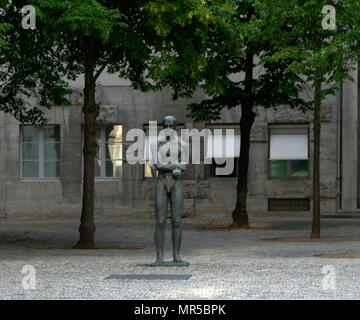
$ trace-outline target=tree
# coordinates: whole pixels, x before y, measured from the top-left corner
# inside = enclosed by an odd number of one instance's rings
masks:
[[[27,3],[24,1],[17,1],[18,8],[8,1],[2,0],[0,3],[1,10],[0,21],[0,85],[0,111],[11,114],[22,123],[42,123],[46,122],[43,112],[43,107],[48,108],[55,104],[67,104],[66,94],[69,93],[66,83],[57,77],[58,73],[62,70],[62,65],[57,65],[47,57],[55,51],[42,35],[34,30],[26,30],[21,27],[22,14],[20,9]],[[31,106],[28,102],[31,97],[36,97],[39,101],[39,105]],[[35,41],[39,44],[35,47],[33,45]]]
[[[4,32],[9,28],[9,25],[4,23],[0,23],[0,48],[4,48],[6,46],[6,42],[4,41],[3,36]]]
[[[240,156],[238,160],[238,175],[236,204],[232,214],[233,221],[232,226],[249,228],[247,208],[248,176],[250,141],[251,130],[256,116],[254,106],[275,107],[281,105],[287,105],[293,107],[305,107],[305,102],[298,97],[300,78],[286,69],[291,59],[282,59],[272,63],[257,61],[265,56],[273,54],[274,50],[271,39],[268,35],[268,27],[261,19],[256,6],[259,1],[247,0],[245,1],[233,1],[228,6],[228,10],[220,9],[216,16],[224,17],[213,28],[208,30],[206,42],[206,65],[203,69],[201,77],[203,81],[202,87],[211,98],[189,106],[190,116],[197,121],[206,121],[219,119],[222,109],[241,106],[241,119],[239,119],[241,137]],[[279,31],[273,30],[273,36]]]
[[[349,77],[349,71],[355,66],[355,61],[359,55],[359,31],[360,3],[356,0],[348,0],[338,1],[329,8],[329,1],[307,0],[277,0],[270,3],[261,2],[258,7],[263,20],[268,24],[270,34],[273,30],[278,32],[279,37],[272,37],[272,42],[277,52],[270,57],[266,57],[265,60],[272,63],[285,59],[293,60],[287,67],[288,71],[301,75],[305,81],[311,85],[314,93],[309,105],[313,112],[314,147],[313,158],[313,216],[311,238],[320,238],[320,143],[321,125],[320,114],[322,103],[327,96],[336,93],[337,83]]]
[[[201,59],[196,48],[202,33],[196,34],[196,29],[205,29],[209,16],[205,3],[194,0],[169,1],[159,0],[148,1],[142,0],[126,0],[122,1],[98,0],[57,1],[51,0],[33,0],[32,4],[37,8],[37,33],[50,49],[43,58],[47,58],[59,67],[55,79],[73,79],[84,73],[84,102],[82,110],[84,115],[84,143],[83,156],[84,162],[83,193],[81,223],[79,228],[80,238],[75,248],[93,248],[95,227],[94,218],[94,163],[96,152],[96,120],[99,114],[100,104],[95,98],[96,81],[104,69],[111,73],[116,73],[122,78],[130,80],[134,88],[143,90],[160,89],[162,85],[160,78],[170,78],[181,69],[181,84],[179,79],[168,81],[175,87],[175,91],[188,91],[197,84],[196,73],[191,69],[199,66]],[[33,44],[36,51],[44,45],[35,40]],[[167,13],[165,20],[163,14]],[[185,56],[189,61],[184,60]],[[45,71],[45,75],[50,75]]]
[[[3,37],[5,32],[9,26],[7,23],[6,24],[3,17],[6,13],[5,10],[3,8],[7,3],[7,1],[5,0],[0,0],[0,48],[3,48],[6,44],[6,43]]]

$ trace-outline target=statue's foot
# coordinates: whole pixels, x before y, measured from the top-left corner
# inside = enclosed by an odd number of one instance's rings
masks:
[[[155,262],[150,264],[150,266],[164,266],[168,264],[169,263],[163,260],[157,259]]]
[[[178,258],[174,258],[173,263],[173,264],[181,266],[189,266],[190,263],[181,259],[179,256]]]

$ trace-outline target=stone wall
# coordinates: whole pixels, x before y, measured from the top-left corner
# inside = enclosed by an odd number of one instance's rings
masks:
[[[71,98],[73,106],[69,107],[57,107],[47,112],[48,124],[61,124],[61,177],[56,180],[21,180],[20,175],[20,165],[19,124],[8,115],[0,113],[0,170],[1,174],[0,197],[0,216],[49,216],[56,215],[79,216],[81,211],[82,155],[82,136],[81,89],[75,87]],[[268,215],[268,198],[312,197],[311,162],[309,178],[295,179],[270,179],[268,175],[268,125],[275,123],[311,123],[312,115],[284,107],[280,107],[275,110],[258,107],[257,117],[252,131],[249,176],[249,197],[248,206],[250,215]],[[99,121],[105,123],[121,123],[124,127],[124,137],[130,128],[141,128],[150,120],[160,121],[164,115],[171,114],[188,128],[203,128],[205,124],[194,124],[186,115],[185,107],[189,102],[201,100],[204,96],[200,90],[194,95],[193,99],[172,101],[171,90],[167,89],[161,92],[143,93],[124,85],[114,86],[105,85],[97,87],[97,98],[102,104]],[[96,215],[110,216],[133,214],[153,215],[154,179],[144,178],[142,165],[131,165],[124,163],[123,179],[103,180],[96,180]],[[192,179],[185,181],[185,200],[186,216],[205,217],[210,215],[225,214],[230,217],[235,204],[236,178],[211,178],[206,174],[207,166],[194,164]],[[335,214],[336,176],[336,97],[330,97],[322,108],[321,179],[322,213]],[[233,123],[239,121],[241,115],[240,108],[224,110],[222,120],[216,123]],[[312,156],[312,128],[310,124],[310,159]],[[311,211],[302,214],[311,215]],[[299,212],[291,212],[296,216]]]

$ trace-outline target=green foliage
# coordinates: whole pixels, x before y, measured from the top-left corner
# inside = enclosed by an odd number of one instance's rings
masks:
[[[24,30],[20,28],[21,14],[13,12],[12,7],[7,10],[6,20],[13,28],[5,30],[4,25],[0,25],[0,32],[5,32],[5,41],[0,42],[2,48],[1,57],[1,65],[7,72],[2,74],[0,80],[3,84],[0,105],[1,110],[12,113],[21,121],[29,121],[25,118],[27,107],[25,98],[41,96],[41,106],[49,107],[53,104],[65,104],[68,90],[61,79],[74,79],[85,72],[85,62],[88,57],[87,46],[91,41],[94,49],[91,53],[91,61],[94,70],[93,81],[99,76],[100,72],[106,68],[108,72],[117,73],[120,77],[130,80],[134,88],[143,90],[158,89],[166,85],[174,88],[174,99],[180,96],[191,96],[202,77],[202,72],[207,63],[204,57],[208,49],[209,39],[208,29],[215,27],[235,36],[236,30],[230,29],[231,18],[230,1],[218,0],[179,0],[175,1],[155,0],[127,0],[121,1],[97,0],[58,1],[50,0],[34,0],[30,2],[36,8],[37,22],[37,30]],[[30,121],[44,121],[40,108],[35,107],[34,111],[38,117],[32,116]],[[28,3],[20,0],[16,3],[19,8]],[[224,40],[222,46],[229,46]]]
[[[66,83],[57,76],[63,71],[63,67],[50,57],[57,54],[56,50],[52,47],[52,43],[38,30],[25,30],[21,27],[22,15],[20,11],[22,7],[26,5],[27,1],[16,1],[17,8],[3,0],[3,5],[4,15],[1,16],[1,25],[0,29],[2,34],[0,45],[0,81],[1,85],[0,90],[0,110],[11,114],[18,120],[23,123],[45,122],[42,107],[49,108],[54,104],[67,104],[66,96],[69,92]],[[37,98],[39,105],[31,106],[29,102],[33,98]]]
[[[176,93],[186,91],[188,86],[195,87],[199,81],[195,70],[202,64],[203,58],[198,47],[202,43],[201,38],[211,17],[211,13],[207,6],[209,1],[186,0],[178,1],[165,1],[161,0],[145,1],[95,1],[91,0],[65,1],[35,0],[31,2],[37,8],[38,16],[38,29],[42,30],[57,47],[64,48],[61,58],[66,67],[66,76],[71,79],[84,72],[84,46],[89,40],[94,41],[94,54],[93,58],[95,67],[99,69],[106,66],[109,72],[116,73],[121,77],[129,79],[134,87],[144,90],[151,89],[158,89],[166,84],[174,87]]]
[[[156,89],[169,85],[174,88],[175,96],[191,94],[198,84],[199,78],[198,70],[204,64],[202,40],[210,20],[214,18],[210,9],[212,5],[223,1],[208,1],[186,0],[178,1],[150,0],[127,0],[121,1],[97,0],[58,1],[50,0],[34,0],[30,2],[36,8],[37,30],[24,30],[20,28],[21,13],[13,11],[13,6],[8,7],[6,16],[7,28],[1,23],[0,30],[5,35],[0,43],[1,51],[0,63],[4,72],[0,75],[1,86],[0,110],[12,113],[18,119],[23,122],[45,121],[41,109],[37,106],[30,110],[26,102],[32,97],[40,98],[40,105],[47,107],[59,104],[66,104],[66,95],[70,92],[63,79],[75,79],[86,72],[86,66],[90,64],[93,71],[91,82],[95,82],[97,78],[104,69],[121,77],[130,80],[134,88],[143,90]],[[28,3],[20,0],[15,3],[20,8]]]
[[[206,49],[206,62],[202,71],[201,78],[203,82],[202,87],[210,97],[200,103],[189,105],[190,116],[197,121],[207,121],[219,119],[223,108],[232,108],[240,105],[244,107],[246,105],[269,107],[275,107],[286,104],[292,107],[306,108],[306,102],[299,98],[299,91],[301,87],[302,79],[286,68],[293,59],[290,57],[280,58],[270,63],[262,58],[276,53],[275,47],[272,42],[272,38],[277,36],[278,31],[274,29],[270,32],[268,26],[262,21],[256,5],[262,1],[247,0],[245,1],[228,1],[226,11],[222,8],[215,13],[216,18],[207,33],[206,41],[203,45]],[[250,75],[250,81],[243,76],[247,69]],[[252,62],[249,68],[249,58]]]
[[[336,10],[336,30],[323,29],[322,22],[324,15],[322,11],[323,6],[331,4],[331,1],[307,0],[276,0],[269,3],[262,1],[257,1],[257,9],[261,14],[257,23],[268,25],[267,36],[271,40],[277,50],[274,54],[264,57],[263,61],[274,63],[287,58],[292,60],[287,69],[292,73],[302,75],[307,82],[313,85],[318,81],[323,85],[318,97],[322,100],[328,95],[335,93],[337,83],[349,77],[349,73],[355,66],[355,62],[359,55],[359,45],[360,35],[359,31],[360,3],[356,0],[342,0],[332,4]],[[279,36],[273,36],[277,31]]]
[[[146,5],[146,9],[150,14],[150,22],[155,28],[157,34],[162,37],[170,35],[174,31],[174,27],[185,27],[192,23],[201,23],[207,25],[212,18],[212,13],[207,4],[215,3],[215,1],[208,1],[190,0],[186,1],[180,0],[170,1],[163,0],[159,1],[151,1]]]
[[[198,85],[202,78],[202,70],[206,65],[206,61],[205,56],[209,46],[208,30],[224,21],[222,17],[218,15],[221,11],[224,17],[228,9],[228,1],[218,0],[209,0],[205,1],[193,0],[186,0],[168,1],[162,0],[160,1],[150,1],[145,8],[149,16],[149,22],[155,30],[157,39],[153,44],[157,54],[151,56],[149,75],[155,82],[158,87],[169,86],[174,89],[174,98],[181,96],[190,97]]]
[[[10,26],[9,24],[1,23],[0,24],[0,49],[6,46],[6,41],[4,39],[4,35],[5,31],[9,30]]]

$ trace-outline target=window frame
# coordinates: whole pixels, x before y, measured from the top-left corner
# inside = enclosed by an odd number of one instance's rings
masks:
[[[61,128],[60,124],[31,125],[23,125],[23,124],[19,126],[20,131],[19,136],[19,145],[20,151],[19,149],[20,158],[19,156],[20,164],[20,179],[24,181],[34,181],[32,180],[40,181],[38,180],[45,181],[50,181],[59,180],[61,175]],[[33,160],[23,160],[23,143],[24,145],[23,136],[23,127],[35,127],[39,128],[39,139],[37,143],[38,145],[38,156],[37,161],[39,165],[38,170],[38,177],[23,177],[23,162],[30,162]],[[45,177],[45,154],[44,150],[45,142],[44,128],[47,126],[53,126],[59,128],[59,142],[54,143],[59,145],[59,156],[58,160],[52,160],[55,162],[59,162],[59,175],[55,177]]]
[[[267,163],[268,179],[273,180],[271,179],[280,180],[305,180],[310,178],[310,158],[311,160],[310,153],[310,127],[309,123],[276,123],[272,124],[268,124],[268,131],[267,154]],[[308,140],[308,159],[291,159],[277,160],[280,161],[287,161],[286,168],[287,172],[287,176],[282,177],[278,177],[272,176],[271,171],[271,161],[278,161],[276,160],[270,160],[271,136],[271,128],[282,128],[286,129],[297,128],[302,128],[306,129],[307,136]],[[307,176],[288,176],[291,171],[292,164],[290,163],[293,161],[297,161],[300,160],[307,160],[308,164]]]
[[[100,148],[99,153],[102,158],[94,160],[100,160],[101,165],[100,166],[100,176],[96,176],[94,171],[94,179],[98,181],[103,180],[118,180],[123,179],[124,158],[124,143],[123,139],[124,133],[124,125],[121,123],[111,123],[103,124],[99,123],[101,124],[96,124],[96,130],[100,129]],[[113,177],[106,177],[106,161],[112,161],[106,159],[106,132],[106,126],[121,126],[122,128],[121,153],[122,158],[111,160],[113,161],[122,161],[121,176],[117,177],[111,176]],[[84,148],[84,127],[83,125],[82,136],[82,148]],[[82,161],[84,161],[83,154],[82,155]]]

